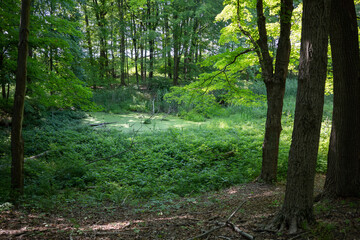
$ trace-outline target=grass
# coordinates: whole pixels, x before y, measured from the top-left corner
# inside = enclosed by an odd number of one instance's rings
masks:
[[[255,106],[244,106],[228,107],[223,117],[215,117],[199,124],[163,114],[151,115],[140,113],[124,114],[124,107],[119,107],[117,112],[109,109],[115,109],[110,100],[105,107],[107,112],[88,113],[69,111],[55,111],[46,113],[25,123],[24,133],[26,158],[49,150],[47,155],[40,158],[26,160],[25,169],[25,195],[22,201],[24,206],[46,210],[68,207],[75,201],[88,205],[110,202],[116,204],[134,204],[147,201],[162,201],[217,190],[252,180],[259,175],[261,166],[261,151],[266,113],[265,103]],[[295,102],[294,92],[295,84],[290,81],[284,103],[283,126],[279,155],[279,180],[285,179],[287,168],[287,158],[290,146]],[[1,149],[4,149],[0,156],[0,182],[0,203],[9,201],[10,165],[9,129],[1,128]],[[326,170],[326,157],[331,126],[330,122],[331,106],[327,98],[321,137],[317,171],[322,172]],[[113,122],[113,124],[91,128],[90,123]],[[260,93],[264,90],[260,82],[251,87]],[[106,97],[113,96],[107,91],[100,99],[106,104]],[[122,94],[114,93],[116,102],[122,101]],[[132,93],[127,93],[126,97],[125,101]],[[98,98],[103,93],[98,92]]]

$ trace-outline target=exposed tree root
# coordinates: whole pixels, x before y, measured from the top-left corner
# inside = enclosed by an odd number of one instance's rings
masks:
[[[311,215],[307,215],[299,213],[284,213],[282,210],[280,213],[275,216],[265,228],[265,230],[271,231],[286,232],[289,234],[295,234],[299,233],[300,229],[303,227],[304,223],[308,223],[311,224],[315,223],[315,218]]]

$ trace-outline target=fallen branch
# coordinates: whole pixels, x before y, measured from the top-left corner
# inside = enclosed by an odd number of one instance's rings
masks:
[[[253,240],[254,238],[253,236],[241,230],[236,226],[232,223],[230,222],[226,222],[226,226],[230,227],[232,230],[238,233],[242,236],[250,240]]]
[[[241,230],[236,226],[232,223],[230,221],[232,217],[236,214],[245,203],[247,201],[244,201],[237,207],[235,211],[233,211],[227,219],[226,222],[218,222],[219,226],[215,227],[208,231],[189,239],[187,240],[193,240],[202,238],[206,237],[213,232],[224,227],[228,227],[231,228],[231,229],[247,239],[251,240],[255,239],[253,236]]]
[[[30,157],[24,159],[26,162],[26,160],[30,160],[39,158],[43,156],[46,156],[49,152],[50,154],[51,150],[48,150],[44,152]]]
[[[231,219],[240,209],[245,203],[247,201],[243,201],[245,202],[242,202],[234,212],[230,215],[226,221],[227,222],[229,222]]]
[[[102,126],[116,123],[118,122],[105,122],[103,123],[98,123],[90,124],[89,126],[95,127],[96,126]]]

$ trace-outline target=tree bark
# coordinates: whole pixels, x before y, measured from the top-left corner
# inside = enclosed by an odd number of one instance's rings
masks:
[[[334,101],[332,127],[328,157],[328,168],[325,185],[325,194],[329,197],[360,197],[360,78],[359,69],[360,65],[358,36],[357,21],[354,2],[353,0],[333,1],[331,1],[330,20],[330,39],[332,56],[334,83]]]
[[[290,41],[291,20],[293,8],[293,0],[282,0],[281,3],[280,26],[280,36],[277,50],[275,66],[275,73],[273,67],[273,61],[269,53],[266,26],[266,20],[263,11],[263,0],[257,0],[257,6],[259,39],[256,43],[260,49],[258,53],[262,70],[262,75],[267,91],[267,115],[264,140],[263,144],[262,169],[259,179],[262,181],[270,183],[276,181],[277,172],[278,156],[280,138],[280,134],[282,130],[281,121],[286,80],[287,77],[291,46]]]
[[[18,56],[16,80],[16,86],[14,100],[14,107],[12,120],[11,139],[12,164],[11,171],[11,183],[12,193],[14,200],[18,195],[23,193],[24,187],[24,144],[22,136],[22,127],[24,108],[25,94],[26,88],[27,66],[28,44],[30,13],[30,0],[22,0],[20,30],[19,37]]]
[[[280,228],[281,231],[288,227],[290,233],[295,233],[303,222],[311,223],[314,222],[313,209],[313,195],[315,171],[318,149],[323,109],[325,84],[327,65],[328,27],[328,14],[327,9],[328,0],[303,0],[303,7],[302,30],[299,70],[298,86],[293,134],[289,157],[286,189],[284,202],[281,211],[273,220],[269,227]]]

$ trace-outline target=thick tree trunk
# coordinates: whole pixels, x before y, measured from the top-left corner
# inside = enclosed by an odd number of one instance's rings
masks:
[[[276,182],[277,178],[278,152],[279,151],[280,135],[282,130],[281,121],[283,105],[283,101],[285,89],[285,84],[286,78],[279,78],[277,83],[273,80],[266,82],[267,96],[267,115],[265,129],[265,133],[264,140],[262,148],[262,167],[261,174],[259,180],[269,183]]]
[[[332,56],[334,83],[334,102],[332,126],[328,158],[328,170],[325,185],[325,195],[332,197],[360,197],[360,78],[359,69],[360,65],[358,35],[357,22],[355,8],[353,0],[345,0],[341,1],[331,0],[330,23],[330,39]]]
[[[262,77],[263,77],[267,92],[267,115],[264,140],[262,148],[263,148],[262,171],[261,170],[260,180],[270,183],[276,181],[277,172],[278,156],[280,138],[280,134],[282,130],[281,123],[284,93],[290,55],[291,44],[290,42],[291,19],[293,8],[293,0],[282,0],[281,3],[280,28],[280,36],[277,50],[275,66],[275,73],[273,73],[273,63],[269,53],[266,28],[265,23],[265,18],[263,12],[262,0],[258,0],[257,3],[258,27],[260,37],[257,43],[260,48],[260,56],[259,56],[262,69]]]
[[[303,7],[302,30],[298,86],[292,142],[289,155],[289,165],[288,169],[286,190],[284,203],[280,212],[274,219],[270,226],[282,229],[289,228],[289,233],[295,233],[302,223],[306,222],[310,223],[314,221],[313,210],[313,198],[314,180],[318,149],[323,109],[324,93],[327,65],[328,25],[327,0],[303,0]]]
[[[19,37],[18,56],[16,83],[14,102],[14,107],[12,120],[11,141],[12,162],[11,175],[11,185],[14,201],[18,194],[22,194],[24,189],[24,144],[22,136],[22,127],[24,108],[26,86],[27,66],[28,44],[30,13],[30,0],[22,0],[21,15],[21,20]]]

